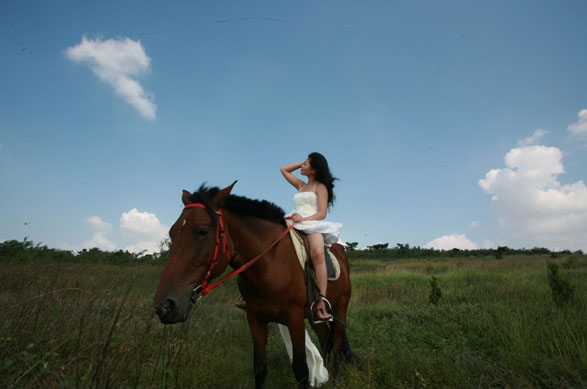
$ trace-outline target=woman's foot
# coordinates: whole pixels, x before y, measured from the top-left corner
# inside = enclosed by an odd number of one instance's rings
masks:
[[[247,306],[246,301],[244,300],[240,300],[235,303],[235,305],[236,307],[241,309],[246,310]]]
[[[316,313],[315,322],[325,322],[332,321],[333,319],[332,315],[328,313],[324,300],[319,300],[316,304]]]

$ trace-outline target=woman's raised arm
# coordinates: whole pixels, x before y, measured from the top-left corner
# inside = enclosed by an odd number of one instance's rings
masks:
[[[285,179],[293,186],[298,190],[304,185],[304,181],[296,177],[292,174],[292,172],[302,167],[303,162],[299,162],[301,163],[295,163],[291,164],[281,167],[281,172]]]

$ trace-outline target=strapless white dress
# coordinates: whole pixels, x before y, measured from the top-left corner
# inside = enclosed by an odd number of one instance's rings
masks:
[[[308,234],[316,232],[321,232],[324,236],[325,245],[329,246],[335,243],[339,240],[340,232],[342,225],[341,223],[327,221],[325,220],[313,220],[311,221],[304,221],[296,224],[294,228]],[[293,201],[294,203],[294,210],[286,216],[291,216],[294,212],[299,214],[305,218],[313,215],[318,212],[317,195],[313,192],[299,192],[294,195]]]

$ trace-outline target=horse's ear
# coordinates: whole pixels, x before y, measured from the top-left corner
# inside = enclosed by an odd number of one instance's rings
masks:
[[[231,185],[219,191],[214,197],[212,201],[213,204],[215,208],[218,208],[224,205],[226,199],[230,193],[237,181],[235,180]]]
[[[183,190],[182,199],[183,204],[186,205],[189,203],[189,199],[191,195],[191,193],[185,190]]]

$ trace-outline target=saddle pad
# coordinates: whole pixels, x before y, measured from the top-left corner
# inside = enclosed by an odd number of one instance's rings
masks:
[[[309,259],[308,252],[305,247],[304,241],[301,235],[295,229],[291,229],[289,232],[302,270],[305,270],[305,264]],[[325,246],[325,258],[327,270],[328,278],[329,281],[335,281],[339,278],[340,274],[340,267],[337,259],[331,251],[329,247]],[[292,221],[287,220],[289,226]]]

